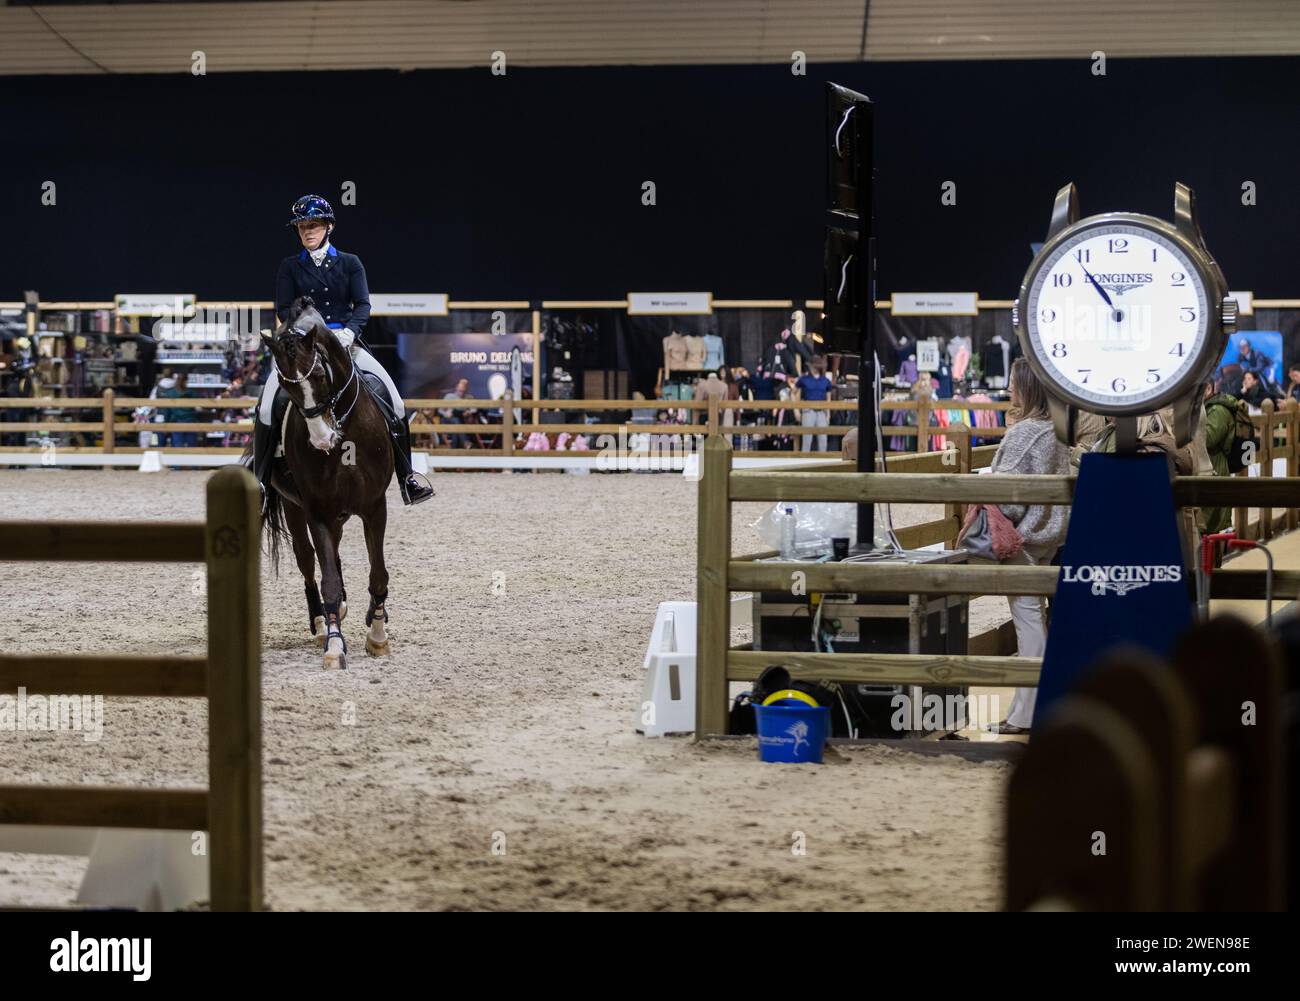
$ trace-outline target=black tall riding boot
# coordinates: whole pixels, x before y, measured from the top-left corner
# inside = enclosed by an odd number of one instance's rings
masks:
[[[417,504],[434,496],[434,491],[427,478],[413,470],[411,455],[411,442],[408,422],[410,417],[395,418],[390,424],[390,435],[392,440],[395,463],[395,468],[401,494],[406,505]]]
[[[273,428],[257,419],[255,414],[254,446],[252,470],[262,490],[263,506],[265,506],[265,500],[271,488],[270,479],[271,462],[275,446]]]

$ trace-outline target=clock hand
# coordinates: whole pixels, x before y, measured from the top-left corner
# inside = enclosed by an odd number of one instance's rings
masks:
[[[1088,271],[1081,262],[1079,262],[1088,282],[1093,286],[1106,303],[1111,309],[1117,322],[1121,320],[1122,316],[1115,306],[1111,298],[1104,289]]]

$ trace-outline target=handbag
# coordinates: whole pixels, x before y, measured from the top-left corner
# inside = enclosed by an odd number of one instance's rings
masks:
[[[957,542],[958,547],[965,548],[973,558],[998,561],[1014,558],[1022,551],[1024,543],[1022,536],[995,504],[978,504],[969,506]]]

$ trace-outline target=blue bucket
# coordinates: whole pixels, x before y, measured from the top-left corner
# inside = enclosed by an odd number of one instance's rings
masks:
[[[820,706],[811,706],[794,699],[783,699],[767,706],[755,705],[760,761],[794,763],[822,763],[823,751],[830,724],[830,709]]]

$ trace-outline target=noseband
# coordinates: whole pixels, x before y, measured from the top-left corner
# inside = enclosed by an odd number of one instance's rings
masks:
[[[355,363],[350,358],[351,370],[348,380],[338,389],[331,393],[324,402],[309,408],[304,408],[291,398],[293,404],[306,419],[318,417],[328,410],[336,428],[341,428],[355,407],[360,394],[360,385],[357,386],[352,403],[342,417],[338,416],[334,409],[340,397],[358,376]],[[332,373],[320,349],[313,349],[314,359],[312,365],[304,375],[298,378],[287,377],[279,367],[278,362],[272,353],[272,362],[280,381],[298,384],[304,382],[311,377],[318,367],[324,367],[328,382],[332,384]]]

